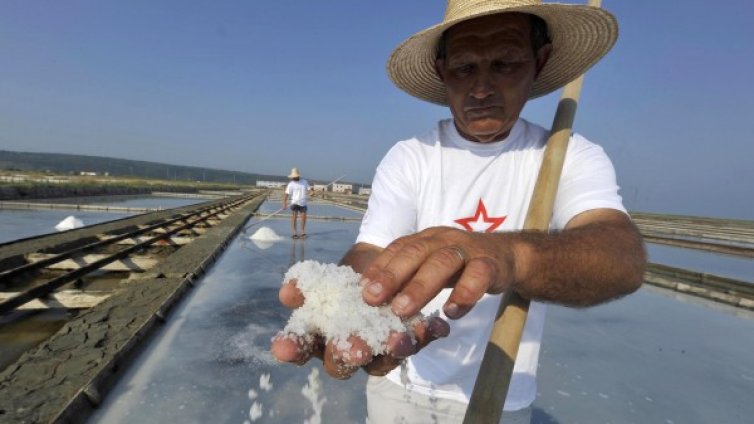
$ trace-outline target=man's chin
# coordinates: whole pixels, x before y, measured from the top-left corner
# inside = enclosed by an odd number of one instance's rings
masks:
[[[491,142],[500,140],[506,137],[510,130],[505,128],[500,121],[490,120],[485,120],[485,122],[475,122],[468,126],[467,130],[469,135],[475,139],[475,141],[484,142]]]

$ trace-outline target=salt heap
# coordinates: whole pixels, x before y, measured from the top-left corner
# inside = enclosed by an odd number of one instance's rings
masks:
[[[57,224],[54,228],[59,231],[65,231],[82,227],[84,226],[83,221],[79,219],[74,216],[68,216]]]
[[[275,242],[285,239],[275,232],[275,231],[268,227],[260,227],[254,234],[249,237],[255,245],[259,248],[264,250],[270,248]]]
[[[342,351],[350,348],[349,336],[354,335],[359,337],[371,348],[374,355],[385,353],[387,340],[392,332],[409,332],[412,321],[403,322],[387,305],[378,307],[368,305],[363,301],[359,282],[362,277],[348,266],[338,266],[334,264],[324,264],[311,260],[295,263],[284,276],[284,282],[297,279],[296,285],[305,298],[303,306],[294,310],[282,334],[294,334],[305,338],[313,334],[319,334],[325,337],[327,341],[332,341]]]
[[[274,231],[268,227],[260,227],[254,234],[249,237],[253,240],[270,241],[279,241],[284,239]]]

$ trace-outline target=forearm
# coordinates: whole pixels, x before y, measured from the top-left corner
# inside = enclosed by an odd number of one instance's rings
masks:
[[[515,254],[515,277],[511,287],[525,298],[574,306],[591,306],[633,292],[642,284],[646,257],[640,235],[629,219],[589,223],[582,226],[553,233],[525,232],[509,235]]]

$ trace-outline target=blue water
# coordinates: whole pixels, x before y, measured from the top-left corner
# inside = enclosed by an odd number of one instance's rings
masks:
[[[688,249],[684,249],[661,245],[649,244],[647,248],[650,262],[654,262],[676,267],[728,277],[754,283],[754,260],[747,258]]]
[[[179,207],[202,202],[208,201],[208,199],[191,198],[184,198],[161,196],[148,196],[140,195],[132,196],[102,196],[78,197],[55,199],[33,200],[29,202],[92,205],[100,205],[124,207],[144,208],[165,209]]]
[[[8,242],[22,238],[58,232],[54,227],[61,221],[69,216],[74,216],[83,221],[84,225],[91,225],[117,219],[136,214],[137,213],[109,212],[57,209],[24,210],[0,209],[0,243]],[[128,196],[114,197],[92,197],[72,199],[56,199],[55,203],[97,204],[141,208],[168,209],[187,205],[207,200],[148,196],[144,197],[136,197]]]

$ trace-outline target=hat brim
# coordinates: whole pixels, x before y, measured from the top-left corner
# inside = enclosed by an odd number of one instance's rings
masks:
[[[548,61],[533,84],[529,99],[545,95],[562,87],[585,72],[605,55],[614,45],[618,35],[618,24],[614,16],[603,9],[584,5],[549,4],[542,4],[482,12],[447,21],[429,28],[416,34],[403,42],[392,52],[387,64],[387,72],[391,79],[400,89],[422,100],[441,105],[448,105],[445,87],[435,71],[436,50],[440,37],[445,30],[458,23],[479,17],[495,14],[516,12],[537,15],[546,22],[553,49]]]

